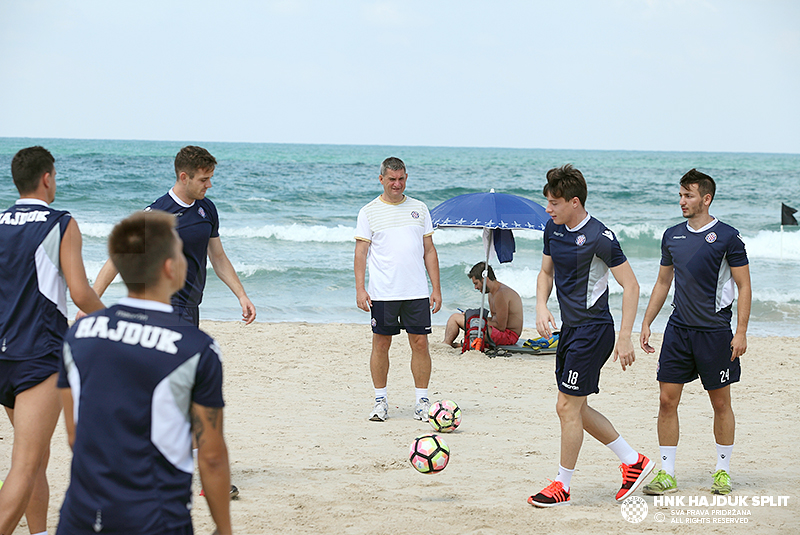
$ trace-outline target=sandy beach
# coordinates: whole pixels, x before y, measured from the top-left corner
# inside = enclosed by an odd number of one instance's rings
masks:
[[[800,475],[792,461],[800,433],[796,418],[800,408],[793,379],[800,373],[800,338],[749,338],[749,348],[743,359],[743,380],[732,388],[737,434],[731,472],[735,489],[725,506],[706,506],[715,459],[711,406],[698,380],[686,386],[680,410],[682,432],[676,467],[683,505],[656,505],[653,498],[636,491],[648,506],[648,514],[638,525],[625,520],[614,496],[621,482],[617,457],[587,434],[572,483],[572,506],[549,509],[532,508],[525,500],[556,475],[559,445],[559,423],[554,408],[556,396],[553,356],[487,358],[483,353],[455,350],[440,343],[444,328],[435,326],[431,341],[432,366],[431,399],[453,398],[463,410],[463,425],[455,432],[444,436],[453,453],[448,467],[438,475],[418,474],[406,460],[413,437],[433,431],[429,425],[412,419],[414,396],[409,364],[410,355],[406,336],[394,337],[389,382],[390,419],[382,423],[367,421],[373,394],[368,365],[371,335],[367,325],[332,324],[203,322],[200,326],[215,337],[223,349],[225,377],[225,433],[230,453],[232,480],[242,493],[231,505],[235,532],[246,534],[289,533],[310,534],[418,534],[641,533],[796,533],[798,529]],[[629,443],[652,458],[658,458],[656,357],[637,350],[637,362],[625,372],[610,360],[602,372],[599,395],[590,397],[590,404],[608,416]],[[54,533],[68,479],[70,456],[62,420],[53,439],[49,473],[51,492],[49,531]],[[0,475],[8,471],[13,437],[8,419],[0,419]],[[213,526],[204,499],[197,496],[193,513],[196,533],[210,534]],[[24,519],[14,534],[29,533]],[[527,328],[522,337],[535,337],[534,330]],[[661,335],[654,335],[654,345],[659,348]]]

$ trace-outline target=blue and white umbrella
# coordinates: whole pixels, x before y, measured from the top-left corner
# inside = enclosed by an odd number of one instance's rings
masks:
[[[444,201],[430,211],[434,228],[451,227],[518,230],[523,229],[543,231],[546,223],[550,217],[542,206],[521,196],[491,192],[464,194]]]
[[[543,231],[550,217],[542,206],[528,199],[516,195],[497,193],[492,189],[489,193],[474,193],[461,195],[447,200],[430,210],[433,228],[484,228],[484,236],[488,235],[486,250],[486,267],[488,264],[489,258],[496,232],[511,244],[512,249],[507,254],[510,262],[510,256],[513,252],[513,230],[536,230]],[[480,317],[483,328],[483,311],[485,307],[485,299],[487,271],[484,269]]]

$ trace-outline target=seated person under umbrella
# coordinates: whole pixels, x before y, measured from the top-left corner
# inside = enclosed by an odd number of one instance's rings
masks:
[[[473,283],[476,290],[481,291],[483,286],[483,270],[487,269],[486,291],[488,298],[490,315],[486,318],[490,331],[491,340],[497,345],[515,345],[521,334],[523,326],[523,310],[522,301],[518,293],[506,285],[497,280],[491,266],[486,267],[485,262],[480,262],[473,266],[468,275]],[[455,313],[450,316],[446,325],[444,343],[454,347],[459,347],[455,340],[461,330],[465,329],[464,313]]]

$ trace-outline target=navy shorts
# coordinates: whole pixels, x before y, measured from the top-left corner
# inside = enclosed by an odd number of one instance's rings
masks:
[[[599,378],[601,370],[613,351],[615,339],[614,324],[594,324],[577,327],[563,327],[560,334],[556,357],[556,381],[560,392],[574,396],[586,396],[599,393]]]
[[[665,329],[657,371],[658,382],[682,384],[691,382],[699,376],[705,390],[713,390],[727,386],[740,380],[741,370],[739,357],[731,362],[732,350],[730,345],[733,337],[731,330],[709,332],[677,327],[668,323]]]
[[[178,314],[181,318],[187,321],[197,327],[199,327],[199,307],[191,307],[177,306],[173,305],[174,312]]]
[[[401,329],[405,329],[409,334],[427,335],[431,333],[431,321],[430,302],[429,297],[411,300],[399,301],[372,301],[371,314],[372,318],[371,323],[373,333],[381,335],[396,335],[400,333]]]
[[[52,353],[32,359],[24,360],[0,360],[0,404],[12,409],[14,408],[16,396],[25,391],[40,384],[54,374],[59,372],[60,358],[57,354]]]

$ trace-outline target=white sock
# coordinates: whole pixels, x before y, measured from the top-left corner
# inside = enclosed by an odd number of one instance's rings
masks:
[[[617,439],[606,445],[608,447],[616,454],[621,462],[628,465],[635,464],[638,459],[638,452],[631,448],[620,434]]]
[[[416,401],[418,402],[423,398],[428,398],[428,388],[415,388],[416,397]]]
[[[384,387],[382,388],[375,388],[375,398],[377,402],[380,398],[388,399],[388,387]]]
[[[724,470],[728,473],[730,470],[730,459],[733,449],[733,445],[724,445],[716,444],[717,458],[717,462],[715,470]]]
[[[668,474],[673,477],[675,476],[675,462],[677,446],[660,446],[661,464],[661,469],[665,471]]]
[[[34,534],[30,534],[33,535],[47,535],[47,530]]]
[[[558,470],[558,474],[555,481],[561,482],[565,490],[569,491],[570,486],[572,477],[575,469],[567,469],[559,464]]]

